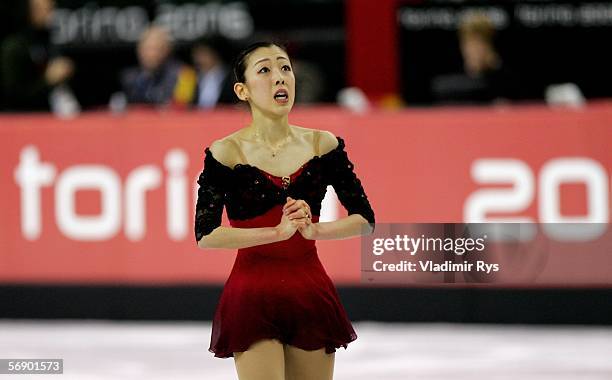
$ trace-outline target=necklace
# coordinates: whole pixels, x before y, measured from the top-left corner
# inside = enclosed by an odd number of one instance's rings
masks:
[[[287,135],[282,141],[273,146],[267,142],[259,132],[260,131],[256,131],[253,135],[259,138],[266,144],[267,148],[271,151],[272,157],[276,157],[276,156],[283,147],[290,141],[292,136],[290,132]]]

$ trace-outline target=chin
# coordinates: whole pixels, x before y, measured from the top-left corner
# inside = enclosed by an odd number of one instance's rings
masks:
[[[290,108],[288,108],[284,110],[276,110],[270,111],[270,114],[276,117],[283,117],[287,116],[290,112]]]
[[[272,107],[268,109],[268,113],[278,116],[284,116],[290,113],[290,112],[293,107],[293,103],[287,105],[281,106],[276,105],[276,104],[272,105]]]

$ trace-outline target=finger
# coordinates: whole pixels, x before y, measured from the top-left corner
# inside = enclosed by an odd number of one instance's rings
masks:
[[[309,204],[302,200],[301,204],[302,206],[309,215],[311,214],[311,210]]]
[[[301,199],[296,200],[304,207],[309,207],[308,203],[305,200]]]
[[[290,214],[300,209],[301,209],[301,205],[300,207],[299,204],[295,203],[285,207],[284,210],[285,214]]]
[[[304,216],[298,211],[299,212],[294,212],[288,215],[287,215],[290,220],[295,220],[302,219]]]
[[[310,214],[302,208],[299,209],[289,214],[288,217],[291,219],[306,219],[310,217]]]
[[[312,217],[311,216],[309,208],[304,206],[300,210],[303,215],[303,217],[308,218]]]
[[[283,212],[285,212],[286,211],[288,207],[295,205],[295,202],[296,204],[297,200],[290,199],[292,200],[288,200],[283,207]]]
[[[306,226],[305,222],[297,220],[294,220],[291,222],[294,228],[304,228]]]
[[[309,206],[307,202],[302,199],[298,199],[297,202],[298,203],[300,207],[306,207],[308,208]]]
[[[295,202],[289,205],[286,205],[283,209],[285,213],[286,210],[286,214],[289,214],[301,208],[306,208],[306,210],[310,215],[310,208],[308,204],[305,201],[301,200],[295,200]]]

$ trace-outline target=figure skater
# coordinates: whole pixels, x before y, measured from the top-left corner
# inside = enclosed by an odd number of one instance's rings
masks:
[[[213,320],[210,351],[220,358],[233,357],[239,380],[314,380],[333,379],[334,351],[353,341],[357,336],[340,301],[336,290],[318,258],[315,241],[321,239],[342,239],[372,233],[375,225],[374,213],[346,152],[344,139],[329,132],[290,125],[287,118],[295,100],[295,79],[290,60],[284,48],[274,43],[260,42],[249,46],[237,56],[234,66],[234,92],[241,101],[248,102],[252,117],[250,124],[225,137],[215,141],[205,149],[204,168],[198,179],[199,186],[195,220],[195,237],[200,248],[223,248],[238,249],[236,260],[221,295]],[[333,222],[318,222],[322,202],[328,185],[332,186],[349,215]],[[221,226],[222,211],[225,206],[231,227]]]

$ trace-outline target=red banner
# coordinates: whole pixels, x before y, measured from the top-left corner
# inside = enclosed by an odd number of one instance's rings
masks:
[[[197,187],[195,180],[202,169],[204,149],[214,140],[248,124],[249,114],[232,110],[205,112],[146,111],[115,116],[104,113],[87,113],[72,120],[60,120],[47,115],[0,115],[0,208],[0,283],[138,283],[143,284],[222,283],[229,273],[235,254],[233,250],[198,250],[193,234],[193,219]],[[610,177],[612,166],[612,103],[604,102],[578,110],[528,106],[501,108],[434,108],[389,112],[377,111],[361,115],[334,108],[295,108],[290,119],[292,124],[331,131],[345,139],[347,151],[371,201],[378,223],[514,221],[518,222],[608,222],[610,211]],[[359,239],[317,242],[320,257],[332,278],[339,283],[358,284],[360,280]],[[323,214],[328,220],[347,214],[337,201],[324,204]],[[594,270],[610,273],[612,262],[609,258]]]

